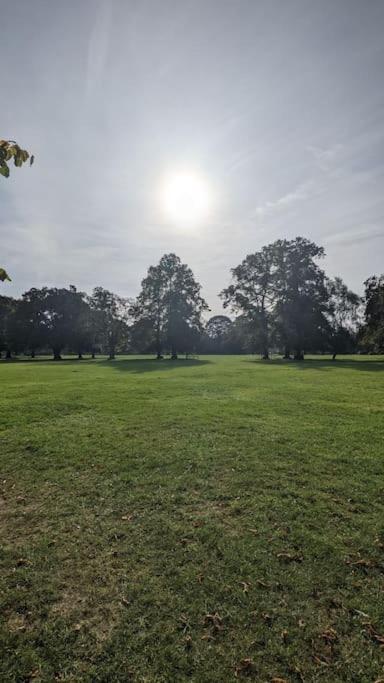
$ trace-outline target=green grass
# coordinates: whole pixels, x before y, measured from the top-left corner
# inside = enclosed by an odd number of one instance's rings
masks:
[[[263,683],[274,680],[371,683],[384,677],[384,495],[384,363],[382,358],[262,362],[245,357],[202,357],[196,360],[175,362],[144,359],[51,362],[43,361],[0,363],[0,488],[1,578],[0,681],[179,682],[220,683],[245,678]]]

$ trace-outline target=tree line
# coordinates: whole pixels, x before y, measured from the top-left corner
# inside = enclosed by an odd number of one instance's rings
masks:
[[[33,357],[38,353],[52,352],[54,360],[60,360],[63,353],[76,353],[80,360],[86,352],[94,358],[97,353],[104,353],[112,360],[117,353],[154,353],[159,360],[167,354],[174,360],[179,354],[210,353],[259,353],[263,359],[269,359],[271,352],[279,352],[286,358],[303,359],[305,353],[327,352],[331,354],[361,352],[384,353],[384,275],[371,277],[365,281],[365,296],[360,297],[349,289],[340,277],[328,278],[319,263],[324,256],[324,249],[307,239],[298,237],[291,240],[278,240],[249,255],[231,271],[231,284],[219,293],[224,305],[234,316],[217,315],[205,320],[210,309],[201,294],[201,287],[190,268],[173,253],[164,255],[157,265],[150,267],[141,285],[139,296],[134,300],[121,297],[101,287],[96,287],[90,296],[71,285],[67,288],[44,287],[30,289],[18,299],[0,295],[0,355],[6,358],[22,353]]]

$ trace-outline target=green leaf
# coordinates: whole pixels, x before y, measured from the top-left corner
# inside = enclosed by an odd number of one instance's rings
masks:
[[[5,161],[3,161],[0,167],[0,174],[7,178],[9,177],[9,168]]]
[[[5,270],[6,269],[4,269],[0,267],[0,281],[4,281],[6,280],[11,281],[11,279]]]

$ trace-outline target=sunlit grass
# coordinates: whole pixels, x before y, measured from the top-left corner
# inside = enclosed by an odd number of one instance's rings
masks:
[[[248,357],[204,357],[188,361],[159,361],[138,358],[58,363],[47,361],[1,363],[0,433],[1,459],[1,604],[2,612],[0,681],[128,681],[165,682],[189,680],[207,683],[229,681],[246,676],[258,682],[274,680],[372,683],[383,676],[384,608],[383,604],[384,548],[383,482],[384,468],[384,361],[377,357],[310,360],[300,363],[279,361],[260,362]]]

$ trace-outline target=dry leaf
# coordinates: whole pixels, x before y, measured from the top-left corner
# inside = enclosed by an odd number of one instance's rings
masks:
[[[366,625],[365,623],[365,632],[371,639],[380,644],[381,647],[384,647],[384,635],[379,634],[372,624],[371,623],[367,623]]]
[[[192,637],[189,635],[188,635],[182,640],[184,640],[184,644],[186,649],[191,649],[191,648],[193,644]]]
[[[285,562],[302,562],[304,557],[298,554],[295,554],[284,551],[277,554],[278,559],[279,559]]]
[[[336,631],[332,628],[328,628],[330,629],[327,629],[319,636],[329,644],[331,644],[337,640],[337,635]]]
[[[217,613],[213,613],[215,614],[209,614],[205,615],[204,620],[204,626],[212,626],[215,632],[220,631],[223,629],[223,621],[219,614]]]
[[[263,581],[259,579],[257,579],[256,582],[257,585],[262,588],[268,588],[268,585]]]
[[[133,514],[128,514],[130,515],[123,515],[121,518],[121,520],[126,521],[132,521],[134,516]]]
[[[274,677],[273,679],[272,677],[271,683],[288,683],[287,679],[285,679],[278,677]]]
[[[240,582],[240,584],[243,588],[243,592],[246,593],[248,593],[251,585],[249,582],[242,581],[244,582]]]
[[[288,641],[288,632],[285,628],[281,633],[281,637],[285,645]]]
[[[249,658],[245,658],[239,663],[235,669],[235,677],[238,677],[240,675],[245,675],[245,676],[250,674],[254,671],[255,667],[255,665],[253,661]]]

